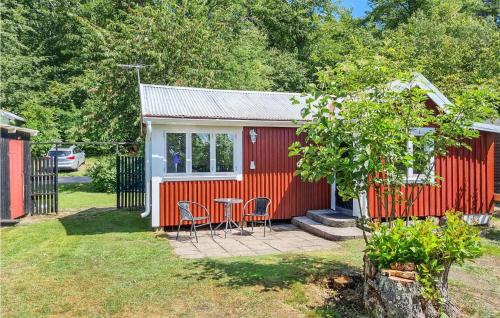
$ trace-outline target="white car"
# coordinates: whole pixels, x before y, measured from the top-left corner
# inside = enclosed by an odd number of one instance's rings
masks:
[[[79,168],[85,161],[85,152],[80,149],[74,145],[68,147],[55,149],[55,147],[48,151],[47,157],[57,157],[58,170],[71,170],[75,171],[79,169]]]

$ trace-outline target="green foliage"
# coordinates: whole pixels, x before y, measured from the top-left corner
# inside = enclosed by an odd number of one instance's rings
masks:
[[[500,47],[499,32],[494,19],[497,15],[494,3],[480,0],[438,1],[373,0],[371,12],[366,20],[354,19],[347,10],[328,0],[282,0],[150,1],[105,1],[101,0],[35,1],[4,0],[0,5],[2,44],[0,48],[2,76],[0,87],[1,107],[34,119],[43,107],[45,113],[34,126],[43,127],[54,125],[54,129],[40,130],[40,140],[59,138],[65,141],[138,141],[140,131],[140,115],[136,73],[118,68],[117,64],[140,63],[148,66],[141,71],[142,82],[148,83],[216,88],[287,91],[305,91],[307,83],[323,83],[319,70],[343,66],[345,75],[359,80],[353,89],[361,89],[376,82],[378,74],[355,72],[359,67],[376,59],[377,65],[407,72],[420,71],[447,95],[457,99],[469,100],[467,94],[474,91],[486,92],[491,96],[481,99],[480,104],[487,100],[493,105],[498,106],[499,57]]]
[[[112,156],[108,156],[99,158],[88,170],[87,174],[92,178],[92,183],[95,189],[99,192],[107,192],[111,193],[116,191],[116,158]]]
[[[424,221],[413,220],[413,226],[406,226],[404,221],[400,219],[395,222],[392,228],[385,224],[375,223],[371,223],[372,234],[366,249],[367,255],[376,263],[379,268],[390,268],[390,265],[397,262],[404,263],[426,264],[430,262],[432,255],[439,243],[437,232],[438,227],[431,218]]]
[[[423,286],[423,296],[434,301],[439,301],[441,296],[437,288],[438,284],[447,284],[447,271],[453,263],[462,264],[465,260],[477,258],[481,253],[481,247],[478,231],[464,221],[461,213],[450,211],[445,213],[446,223],[442,226],[435,225],[433,218],[421,221],[413,219],[412,225],[408,226],[400,219],[396,220],[394,226],[390,227],[385,224],[371,223],[372,235],[369,240],[365,251],[370,259],[374,262],[379,269],[389,268],[392,263],[415,263],[417,270],[417,279]]]
[[[419,197],[411,191],[403,192],[401,187],[409,184],[408,168],[418,170],[417,181],[410,186],[417,188],[427,184],[436,185],[439,177],[434,175],[433,158],[446,155],[450,147],[467,147],[466,140],[479,136],[471,127],[474,122],[481,122],[495,114],[490,101],[471,107],[474,102],[486,99],[480,94],[470,94],[451,105],[446,105],[447,112],[435,111],[426,105],[426,92],[415,87],[411,89],[401,89],[401,83],[414,84],[420,80],[418,76],[402,71],[388,59],[375,55],[367,55],[360,60],[341,63],[318,73],[318,84],[309,86],[309,97],[302,111],[302,117],[312,119],[301,126],[297,133],[305,136],[304,142],[295,142],[290,148],[290,156],[300,156],[297,166],[297,173],[303,180],[316,181],[326,177],[329,183],[336,182],[339,193],[344,199],[356,199],[374,187],[383,202],[389,202],[383,198],[390,197],[391,206],[383,206],[395,218],[396,206],[406,202],[407,216],[412,204]],[[418,137],[413,134],[415,128],[436,127]]]
[[[441,229],[440,235],[441,237],[441,242],[439,254],[442,259],[447,263],[455,263],[463,264],[464,260],[478,257],[481,253],[481,245],[477,230],[473,227],[468,225],[462,218],[462,214],[457,212],[448,212],[446,215],[446,224]]]

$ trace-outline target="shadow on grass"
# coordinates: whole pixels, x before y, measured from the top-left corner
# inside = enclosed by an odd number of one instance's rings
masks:
[[[311,255],[275,255],[270,259],[266,258],[248,259],[204,259],[195,261],[188,266],[189,275],[182,275],[182,278],[190,279],[218,281],[221,286],[227,286],[231,288],[252,287],[260,287],[262,292],[277,291],[285,289],[293,290],[297,283],[305,284],[312,283],[324,286],[326,292],[323,304],[316,306],[308,306],[308,309],[315,313],[314,317],[368,317],[363,307],[363,286],[361,269],[337,260],[328,259]],[[332,277],[341,274],[356,278],[355,283],[342,290],[331,288],[330,283]]]
[[[59,220],[64,227],[68,235],[92,235],[110,233],[122,233],[145,232],[150,231],[149,219],[141,219],[139,211],[121,210],[117,210],[113,208],[91,208],[80,212],[59,218]]]
[[[489,228],[482,231],[481,234],[482,237],[493,241],[500,242],[500,230],[495,228]]]
[[[276,255],[276,260],[258,259],[203,259],[195,261],[191,264],[191,273],[187,277],[202,280],[208,279],[218,281],[223,285],[232,287],[253,286],[262,286],[264,291],[269,290],[288,288],[293,284],[298,282],[303,283],[318,281],[335,271],[352,272],[360,271],[359,269],[338,261],[310,255]]]

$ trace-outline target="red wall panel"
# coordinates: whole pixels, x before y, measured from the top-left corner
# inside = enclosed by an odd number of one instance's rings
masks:
[[[295,216],[301,216],[306,214],[307,210],[329,208],[330,204],[330,186],[324,181],[316,183],[302,182],[299,177],[293,176],[296,167],[297,157],[288,158],[288,147],[299,138],[295,134],[295,128],[282,128],[256,127],[255,129],[258,135],[256,144],[251,144],[249,136],[249,128],[243,128],[243,181],[228,180],[206,181],[168,181],[160,184],[160,226],[169,226],[178,224],[177,202],[181,200],[190,200],[198,202],[206,206],[212,215],[212,222],[217,223],[223,221],[223,206],[214,202],[214,198],[229,197],[238,197],[245,201],[253,197],[260,196],[269,197],[272,201],[270,210],[272,219],[289,219]],[[236,220],[240,219],[241,210],[243,205],[235,205],[233,213]],[[253,159],[257,168],[250,171],[250,163]]]
[[[494,140],[495,145],[494,158],[495,162],[494,173],[495,189],[495,193],[500,193],[500,134],[496,134],[494,135],[495,141]]]
[[[423,186],[420,194],[410,210],[412,215],[420,217],[431,216],[442,216],[446,210],[453,209],[467,214],[488,213],[493,212],[494,196],[494,134],[481,132],[480,137],[470,141],[471,151],[464,148],[458,149],[450,149],[447,157],[436,158],[435,173],[444,179],[437,181],[438,186]],[[389,216],[376,192],[372,188],[368,197],[370,214],[372,218]],[[416,186],[408,186],[401,190],[409,193],[414,192],[416,197],[419,190]],[[405,216],[405,206],[397,207],[397,216]]]
[[[8,153],[9,157],[9,162],[10,198],[10,205],[11,217],[12,219],[20,217],[24,215],[24,163],[23,140],[9,140],[9,149]]]

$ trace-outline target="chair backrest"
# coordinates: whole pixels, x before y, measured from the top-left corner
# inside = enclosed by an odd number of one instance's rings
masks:
[[[269,205],[270,201],[270,199],[265,197],[259,197],[254,199],[255,201],[255,206],[254,213],[257,214],[261,214],[263,215],[267,213],[267,209]]]
[[[181,220],[192,220],[193,218],[193,216],[191,212],[190,205],[191,203],[188,201],[180,201],[176,204],[178,205],[178,209],[180,214]]]

